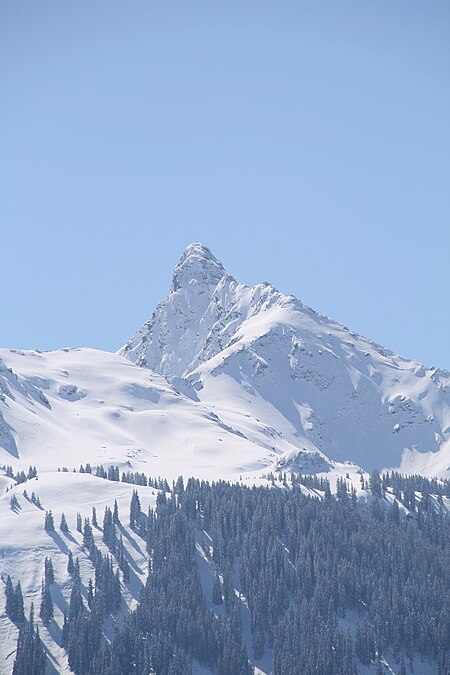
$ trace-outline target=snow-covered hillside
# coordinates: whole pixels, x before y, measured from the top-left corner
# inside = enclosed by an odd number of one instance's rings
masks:
[[[6,494],[0,495],[0,571],[3,581],[0,585],[1,608],[4,606],[4,582],[9,574],[15,586],[20,580],[23,593],[26,617],[33,601],[37,619],[40,603],[41,587],[45,558],[50,557],[53,564],[56,582],[52,589],[55,619],[47,629],[40,624],[41,636],[46,646],[49,659],[48,673],[70,672],[67,663],[67,656],[60,645],[64,611],[73,585],[67,570],[69,552],[80,561],[80,569],[83,585],[87,588],[88,578],[94,578],[94,569],[83,543],[83,536],[76,530],[76,521],[78,512],[83,519],[92,517],[92,506],[96,508],[100,525],[105,507],[112,508],[116,499],[122,523],[120,527],[130,567],[130,581],[121,585],[124,603],[117,620],[125,613],[127,607],[134,607],[146,577],[148,565],[145,544],[128,526],[130,501],[134,486],[122,483],[115,483],[87,474],[56,472],[47,472],[37,478],[16,486]],[[12,672],[18,633],[17,628],[2,611],[0,615],[0,673],[4,674]],[[142,509],[155,506],[156,491],[151,488],[140,486],[139,493]],[[46,508],[52,510],[56,529],[52,532],[46,532],[43,527]],[[108,550],[102,542],[102,531],[94,526],[93,531],[96,544],[106,556]],[[58,527],[63,512],[69,527],[68,533],[61,532]],[[40,499],[40,508],[30,500],[32,492]],[[112,632],[112,624],[110,619],[105,629],[107,634]],[[11,499],[15,496],[17,505],[11,509]]]
[[[138,367],[118,355],[89,349],[63,349],[47,353],[0,350],[0,357],[3,361],[0,377],[2,396],[0,403],[0,464],[12,465],[14,470],[37,466],[39,472],[54,471],[59,467],[77,468],[82,464],[118,465],[125,470],[142,471],[151,476],[161,475],[170,480],[181,475],[194,475],[212,480],[219,477],[236,480],[242,474],[260,472],[261,467],[273,463],[275,455],[271,449],[260,446],[221,420],[220,413],[176,390],[161,375]],[[278,451],[292,447],[281,439]]]
[[[352,460],[364,468],[400,467],[402,471],[450,476],[450,373],[403,358],[305,306],[296,298],[282,294],[266,283],[251,288],[236,282],[207,248],[200,244],[192,244],[186,249],[174,271],[173,282],[168,297],[158,305],[151,318],[119,352],[132,362],[160,373],[180,389],[195,391],[200,401],[217,412],[225,423],[266,450],[273,449],[281,466],[314,471],[314,456],[308,459],[304,451],[318,453],[336,461]]]

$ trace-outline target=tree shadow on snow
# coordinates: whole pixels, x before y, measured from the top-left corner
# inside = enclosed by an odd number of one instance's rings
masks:
[[[64,532],[64,538],[68,539],[70,541],[74,544],[78,545],[78,543],[74,536],[69,532],[71,531],[66,531],[68,532]]]
[[[142,551],[142,550],[139,545],[136,541],[128,532],[124,527],[120,521],[117,525],[120,531],[124,538],[126,538],[137,552],[144,557],[146,556],[146,553]],[[137,533],[136,534],[138,537]]]
[[[46,626],[46,628],[53,641],[61,648],[61,641],[62,631],[61,629],[54,619]],[[49,653],[47,649],[45,650]]]
[[[57,666],[56,660],[54,656],[51,652],[46,644],[42,642],[45,652],[47,656],[45,673],[48,675],[59,675],[61,672]],[[55,643],[60,647],[61,645],[61,630],[55,621],[56,620],[52,620],[46,627],[49,634],[52,638]]]
[[[60,535],[55,531],[48,531],[47,533],[53,540],[60,550],[67,555],[69,554],[69,549],[67,545]]]
[[[142,581],[133,570],[130,570],[130,577],[128,581],[123,583],[124,584],[132,596],[136,600],[140,599],[141,592],[143,588],[143,583]]]
[[[52,584],[50,588],[51,596],[53,601],[62,613],[64,613],[64,611],[67,607],[67,602],[62,593],[59,586],[56,584]]]

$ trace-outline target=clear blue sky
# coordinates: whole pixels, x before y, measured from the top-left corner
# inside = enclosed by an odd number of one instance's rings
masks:
[[[133,334],[168,291],[173,267],[185,246],[192,241],[205,242],[238,280],[251,284],[265,280],[329,316],[409,357],[450,369],[450,4],[447,0],[237,1],[78,0],[74,3],[57,0],[0,0],[0,236],[1,274],[0,346],[51,349],[72,344],[115,350]]]

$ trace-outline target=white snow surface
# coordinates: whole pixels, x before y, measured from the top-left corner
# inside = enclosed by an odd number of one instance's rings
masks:
[[[301,470],[301,459],[308,452],[340,462],[352,461],[367,470],[390,467],[410,473],[450,476],[450,373],[403,358],[307,307],[294,297],[282,294],[267,283],[249,287],[235,281],[204,245],[192,244],[186,249],[174,271],[173,282],[168,297],[159,304],[152,316],[119,353],[138,365],[158,372],[174,383],[184,381],[185,391],[192,390],[203,404],[214,409],[223,421],[266,450],[273,449],[285,467],[293,463]]]
[[[0,385],[4,393],[0,408],[0,463],[27,471],[30,465],[37,466],[38,472],[55,471],[58,467],[79,468],[80,464],[119,465],[122,470],[142,471],[151,476],[163,476],[170,480],[182,475],[194,475],[211,480],[219,478],[236,479],[243,473],[260,471],[261,466],[272,464],[271,453],[223,422],[218,414],[208,407],[176,391],[160,374],[139,367],[118,355],[91,349],[63,349],[47,353],[0,350],[0,357],[5,365],[0,373]]]

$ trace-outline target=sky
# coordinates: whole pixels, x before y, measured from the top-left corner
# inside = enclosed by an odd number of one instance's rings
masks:
[[[126,342],[168,292],[174,265],[189,242],[199,241],[207,245],[236,279],[249,285],[264,281],[405,356],[450,369],[450,4],[445,0],[341,0],[272,0],[216,0],[122,1],[0,0],[0,346],[48,350],[66,346],[89,346],[114,351]]]

